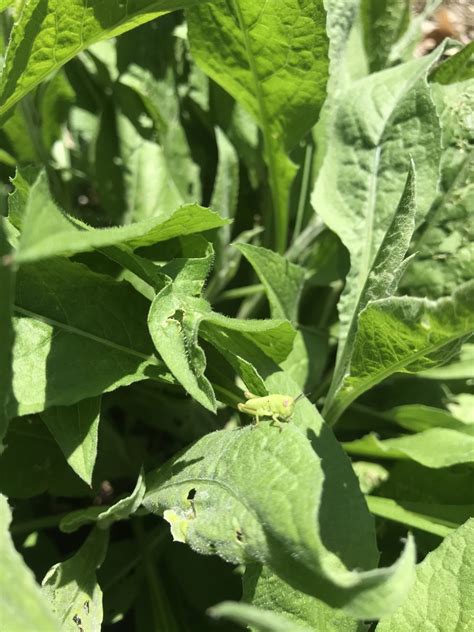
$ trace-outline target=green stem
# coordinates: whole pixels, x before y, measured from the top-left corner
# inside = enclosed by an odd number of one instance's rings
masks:
[[[222,292],[219,297],[215,300],[215,304],[227,300],[232,300],[249,296],[252,296],[260,294],[264,291],[263,284],[256,284],[243,287],[235,288]]]
[[[299,236],[301,232],[307,199],[309,186],[309,181],[311,173],[311,167],[313,151],[313,146],[309,142],[306,146],[305,153],[303,171],[299,199],[298,204],[296,221],[293,236],[293,241]]]

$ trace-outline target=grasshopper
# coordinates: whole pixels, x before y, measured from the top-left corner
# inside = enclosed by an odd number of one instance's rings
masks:
[[[293,414],[296,402],[305,395],[301,393],[296,399],[288,395],[281,395],[275,394],[262,397],[257,396],[248,391],[244,391],[244,395],[247,401],[244,403],[238,403],[238,410],[254,417],[257,424],[261,418],[272,418],[272,425],[276,425],[281,428],[281,422],[289,422]]]

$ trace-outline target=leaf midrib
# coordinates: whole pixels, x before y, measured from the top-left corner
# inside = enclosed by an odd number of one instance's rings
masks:
[[[61,329],[65,332],[87,338],[105,346],[109,347],[118,351],[158,365],[158,362],[153,355],[148,355],[106,339],[76,327],[61,322],[15,305],[14,307],[14,311],[24,316],[32,318],[47,325]]]

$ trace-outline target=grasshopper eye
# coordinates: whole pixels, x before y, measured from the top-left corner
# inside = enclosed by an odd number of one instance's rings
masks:
[[[283,401],[283,405],[284,407],[288,407],[289,405],[289,401],[288,399],[284,399]]]

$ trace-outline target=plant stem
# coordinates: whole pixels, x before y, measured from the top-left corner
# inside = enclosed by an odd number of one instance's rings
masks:
[[[256,284],[243,287],[230,289],[221,293],[214,303],[222,302],[226,300],[230,300],[256,295],[262,293],[264,289],[262,284]]]
[[[311,167],[313,151],[313,147],[309,142],[306,146],[305,153],[301,186],[298,204],[296,221],[293,236],[293,241],[298,237],[301,232],[303,222],[307,199],[309,184],[309,180],[311,172]]]

